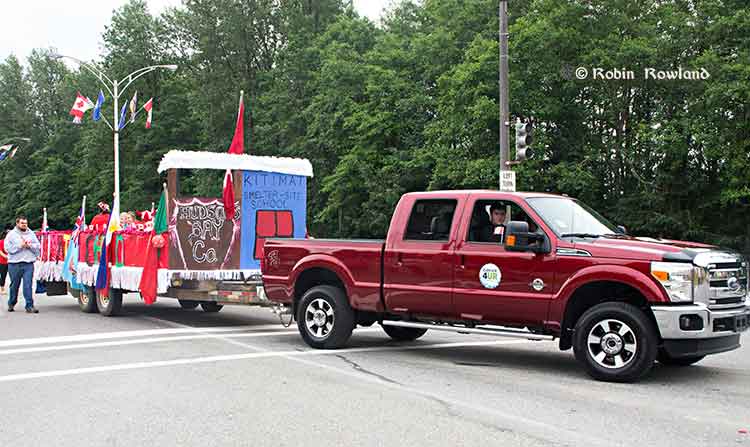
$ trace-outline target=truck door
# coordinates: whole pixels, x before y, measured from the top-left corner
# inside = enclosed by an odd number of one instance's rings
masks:
[[[395,221],[390,224],[399,226],[389,232],[389,240],[384,253],[384,298],[388,309],[394,312],[428,315],[453,315],[452,288],[454,267],[456,263],[453,243],[460,218],[459,203],[464,203],[457,198],[413,200],[408,221]],[[409,203],[404,203],[404,209],[409,209]]]
[[[548,231],[538,225],[513,198],[502,200],[487,198],[473,198],[466,204],[466,212],[472,212],[471,224],[464,225],[458,237],[454,286],[454,305],[461,318],[472,320],[487,320],[499,323],[521,323],[531,325],[543,325],[553,294],[555,257],[551,254],[540,254],[528,252],[507,252],[497,237],[503,230],[490,222],[490,207],[505,209],[505,222],[512,220],[526,220],[530,225],[530,231]]]

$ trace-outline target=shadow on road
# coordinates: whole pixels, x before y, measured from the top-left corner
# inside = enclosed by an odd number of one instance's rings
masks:
[[[161,299],[152,305],[146,305],[136,296],[126,296],[123,301],[122,313],[114,317],[104,317],[98,314],[88,314],[82,313],[75,298],[69,296],[49,297],[41,297],[36,299],[44,313],[52,313],[63,316],[74,314],[96,318],[111,318],[120,319],[149,317],[174,323],[197,327],[240,326],[278,324],[279,320],[269,309],[254,307],[234,305],[227,305],[219,312],[212,313],[204,312],[200,307],[190,310],[182,309],[176,299]]]
[[[242,326],[277,324],[282,327],[277,317],[267,309],[250,309],[244,306],[226,306],[218,313],[205,312],[200,308],[189,310],[180,308],[175,301],[174,305],[169,302],[155,304],[150,306],[140,303],[128,303],[123,306],[122,318],[134,317],[149,317],[174,323],[197,327]]]

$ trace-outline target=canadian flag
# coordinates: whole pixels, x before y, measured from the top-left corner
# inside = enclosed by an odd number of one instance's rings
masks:
[[[151,126],[152,118],[153,98],[151,98],[144,104],[143,108],[147,111],[146,125],[145,126],[147,129],[152,127]]]
[[[91,100],[77,92],[77,97],[69,113],[73,118],[74,116],[73,123],[80,124],[83,116],[86,111],[95,107]]]

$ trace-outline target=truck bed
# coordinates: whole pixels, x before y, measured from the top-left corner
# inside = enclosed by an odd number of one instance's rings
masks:
[[[378,311],[382,309],[382,281],[384,240],[318,239],[308,239],[273,238],[265,240],[262,264],[265,293],[273,301],[289,304],[293,303],[295,296],[295,286],[299,289],[310,283],[325,281],[333,273],[344,282],[343,286],[352,301],[359,309]],[[294,272],[305,271],[304,277],[297,278]]]

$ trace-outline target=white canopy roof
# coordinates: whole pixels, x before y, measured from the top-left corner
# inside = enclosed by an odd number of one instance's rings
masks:
[[[163,156],[157,171],[161,173],[169,169],[189,169],[246,170],[272,172],[313,177],[313,171],[311,163],[306,159],[283,157],[257,156],[244,154],[236,154],[196,151],[189,151],[171,150]]]

